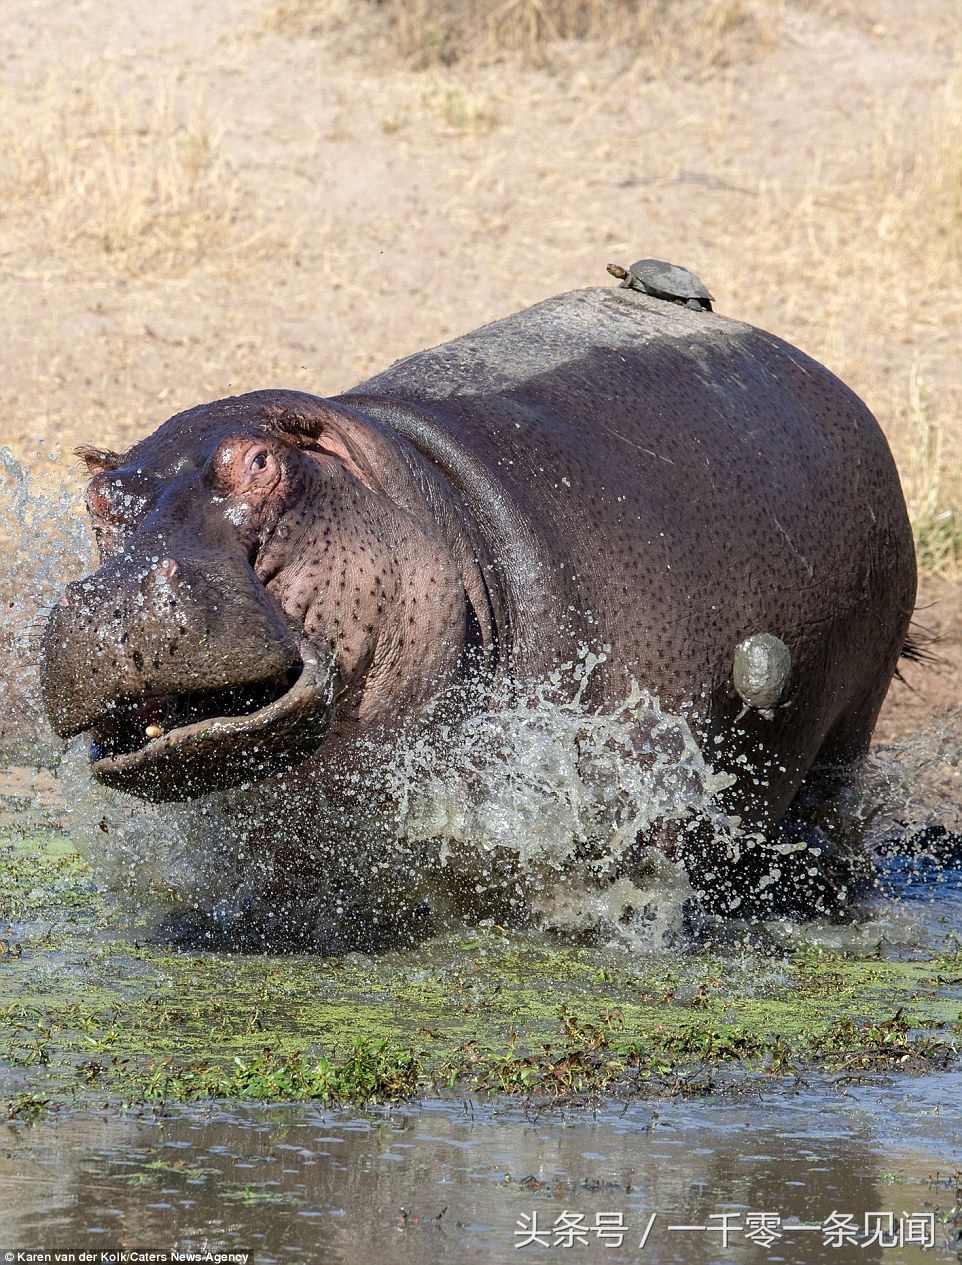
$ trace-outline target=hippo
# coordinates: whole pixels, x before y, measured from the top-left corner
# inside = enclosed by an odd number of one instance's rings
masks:
[[[330,783],[371,741],[456,719],[465,699],[497,690],[516,696],[560,670],[593,654],[593,671],[578,678],[578,706],[588,710],[618,705],[640,686],[666,711],[681,711],[699,748],[730,783],[718,793],[727,821],[790,854],[825,815],[844,773],[866,752],[880,707],[905,645],[917,585],[913,541],[896,467],[877,421],[854,393],[821,365],[774,335],[719,315],[669,304],[630,288],[593,288],[561,295],[417,355],[331,399],[291,390],[260,390],[181,411],[123,454],[87,446],[78,450],[91,476],[86,498],[102,562],[95,574],[69,585],[46,622],[40,671],[47,715],[61,738],[88,735],[92,773],[102,784],[151,801],[183,800],[281,778],[292,796]],[[645,843],[683,860],[709,896],[731,868],[743,889],[758,889],[758,873],[719,849],[711,829],[681,830],[676,822],[652,828]]]

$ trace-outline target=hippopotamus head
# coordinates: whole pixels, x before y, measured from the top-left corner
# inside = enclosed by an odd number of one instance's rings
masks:
[[[96,573],[69,586],[48,618],[42,653],[42,684],[49,718],[62,738],[88,732],[93,772],[102,783],[155,800],[176,799],[257,780],[303,759],[322,745],[333,723],[369,725],[400,711],[448,672],[462,650],[463,592],[440,541],[379,487],[374,437],[364,443],[360,419],[315,397],[280,391],[259,392],[206,405],[175,416],[124,455],[86,447],[79,451],[92,475],[86,497],[103,564]],[[433,590],[426,637],[413,638],[411,610],[428,582]]]

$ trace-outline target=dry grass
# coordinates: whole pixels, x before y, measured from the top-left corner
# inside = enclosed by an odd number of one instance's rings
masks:
[[[453,132],[466,135],[478,135],[491,131],[499,123],[499,116],[496,108],[477,95],[466,92],[457,86],[441,85],[425,94],[422,101],[428,110],[437,113],[447,128]]]
[[[39,216],[54,272],[69,272],[73,260],[88,277],[91,266],[114,276],[179,276],[199,267],[222,270],[236,267],[238,257],[257,252],[266,237],[265,221],[249,214],[239,175],[222,153],[223,128],[212,121],[200,98],[185,100],[172,82],[144,101],[101,70],[73,87],[52,78],[38,101],[27,106],[10,95],[0,101],[0,194],[13,231],[35,235]]]
[[[946,83],[933,94],[927,139],[899,188],[894,186],[878,226],[886,275],[884,283],[889,292],[901,285],[914,302],[916,325],[929,326],[933,339],[939,335],[942,322],[951,322],[957,333],[962,323],[962,57]],[[900,461],[922,572],[945,574],[962,570],[962,395],[956,374],[956,396],[934,400],[915,364],[909,376],[907,417],[892,428],[892,441]],[[944,352],[957,363],[957,352],[949,345]]]
[[[945,251],[957,268],[962,268],[962,132],[962,45],[959,46],[952,74],[935,97],[930,122],[930,134],[922,168],[922,197],[926,210],[930,235]]]
[[[604,262],[668,253],[705,275],[725,312],[773,329],[828,364],[865,397],[886,428],[903,474],[925,569],[962,569],[962,385],[952,370],[962,329],[962,59],[932,87],[927,111],[916,81],[841,92],[838,133],[800,133],[768,145],[783,124],[778,89],[792,90],[801,62],[782,59],[778,76],[766,78],[773,31],[823,39],[829,29],[803,0],[265,0],[269,39],[245,40],[245,56],[287,66],[281,32],[316,33],[317,41],[290,46],[305,102],[276,123],[261,79],[249,83],[261,113],[246,119],[216,112],[217,77],[133,79],[100,64],[80,82],[61,75],[29,101],[0,96],[0,256],[27,288],[34,278],[103,283],[93,298],[60,291],[54,312],[81,310],[74,335],[27,322],[18,346],[19,376],[0,386],[0,404],[24,454],[34,433],[123,444],[175,407],[268,382],[322,391],[342,386],[400,355],[566,287],[605,282]],[[701,84],[690,75],[734,58],[736,63]],[[176,293],[152,282],[182,277]],[[372,286],[370,260],[387,263]]]
[[[874,145],[864,174],[845,180],[828,178],[816,163],[804,187],[753,180],[747,171],[738,180],[751,188],[753,209],[719,245],[726,260],[739,265],[735,278],[743,311],[760,323],[774,322],[788,337],[825,362],[864,396],[883,424],[902,474],[923,572],[956,575],[962,570],[962,383],[954,369],[962,323],[962,64],[958,60],[949,79],[932,89],[920,130],[921,142],[914,150],[906,142],[899,102],[881,114],[873,131]]]
[[[609,50],[620,48],[634,58],[644,53],[651,74],[681,64],[697,73],[729,63],[736,45],[743,50],[757,42],[763,27],[771,22],[773,3],[764,5],[765,23],[757,21],[762,8],[755,0],[363,0],[275,0],[265,23],[267,30],[330,37],[362,49],[368,61],[377,46],[369,37],[376,30],[381,52],[395,62],[399,54],[413,69],[514,59],[536,66],[548,64],[572,41],[589,41]]]
[[[954,339],[946,340],[945,331],[962,329],[962,62],[957,61],[952,76],[932,94],[925,141],[909,164],[897,164],[894,150],[876,164],[874,187],[864,190],[865,202],[878,208],[875,217],[875,293],[878,310],[892,314],[894,325],[935,348],[937,354],[955,360]],[[902,472],[923,571],[942,574],[962,568],[962,403],[957,375],[954,394],[935,395],[927,386],[916,357],[904,387],[905,404],[893,410],[888,431]]]
[[[889,118],[876,151],[873,193],[880,203],[876,233],[886,265],[902,265],[907,289],[952,301],[949,290],[958,295],[962,271],[962,45],[950,76],[932,92],[923,143],[907,160],[894,135],[900,126],[898,116]]]
[[[900,466],[903,487],[915,537],[920,573],[930,575],[954,575],[962,568],[962,453],[944,421],[933,421],[925,385],[916,367],[910,377],[906,412],[899,427],[902,455]]]

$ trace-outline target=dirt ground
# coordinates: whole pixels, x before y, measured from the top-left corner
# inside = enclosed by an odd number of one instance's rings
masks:
[[[840,0],[702,0],[699,22],[683,23],[668,0],[646,39],[549,43],[534,62],[519,49],[419,69],[366,0],[347,6],[331,0],[169,0],[147,8],[109,0],[6,0],[0,76],[0,439],[41,481],[62,474],[80,486],[69,452],[80,441],[122,447],[177,410],[220,396],[272,385],[332,394],[399,357],[566,289],[609,282],[604,265],[654,254],[693,267],[709,284],[721,312],[768,328],[826,362],[865,398],[886,429],[899,463],[927,574],[919,621],[940,635],[936,663],[909,666],[887,702],[879,737],[910,731],[962,701],[962,591],[948,578],[962,566],[962,52],[956,0]]]
[[[927,653],[920,662],[903,662],[899,677],[893,681],[876,728],[876,742],[888,743],[900,738],[911,738],[929,729],[949,713],[962,708],[962,585],[946,579],[927,578],[921,583],[916,611],[917,638]]]

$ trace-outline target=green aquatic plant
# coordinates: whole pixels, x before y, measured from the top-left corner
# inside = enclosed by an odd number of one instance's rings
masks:
[[[21,1120],[62,1105],[122,1106],[208,1100],[367,1103],[449,1092],[506,1093],[558,1098],[600,1093],[663,1095],[701,1093],[824,1071],[849,1077],[946,1064],[962,1039],[962,975],[956,943],[906,959],[850,956],[805,945],[779,956],[742,947],[734,952],[695,952],[673,957],[570,945],[490,927],[438,938],[415,948],[369,959],[172,952],[150,943],[147,932],[103,899],[82,859],[62,836],[20,832],[0,837],[0,943],[8,947],[0,977],[0,1058],[18,1091],[6,1111]]]
[[[364,1103],[390,1101],[411,1096],[417,1091],[421,1069],[417,1056],[410,1049],[391,1049],[387,1041],[373,1041],[361,1038],[355,1041],[347,1057],[341,1062],[321,1056],[312,1058],[300,1053],[279,1054],[266,1047],[249,1061],[237,1056],[226,1067],[205,1060],[178,1067],[169,1059],[156,1064],[145,1073],[134,1074],[138,1090],[145,1101],[189,1101],[201,1098],[232,1099],[252,1101],[307,1101]]]
[[[4,1115],[8,1122],[13,1121],[30,1122],[43,1116],[53,1105],[50,1099],[37,1092],[29,1091],[23,1091],[6,1101]]]

